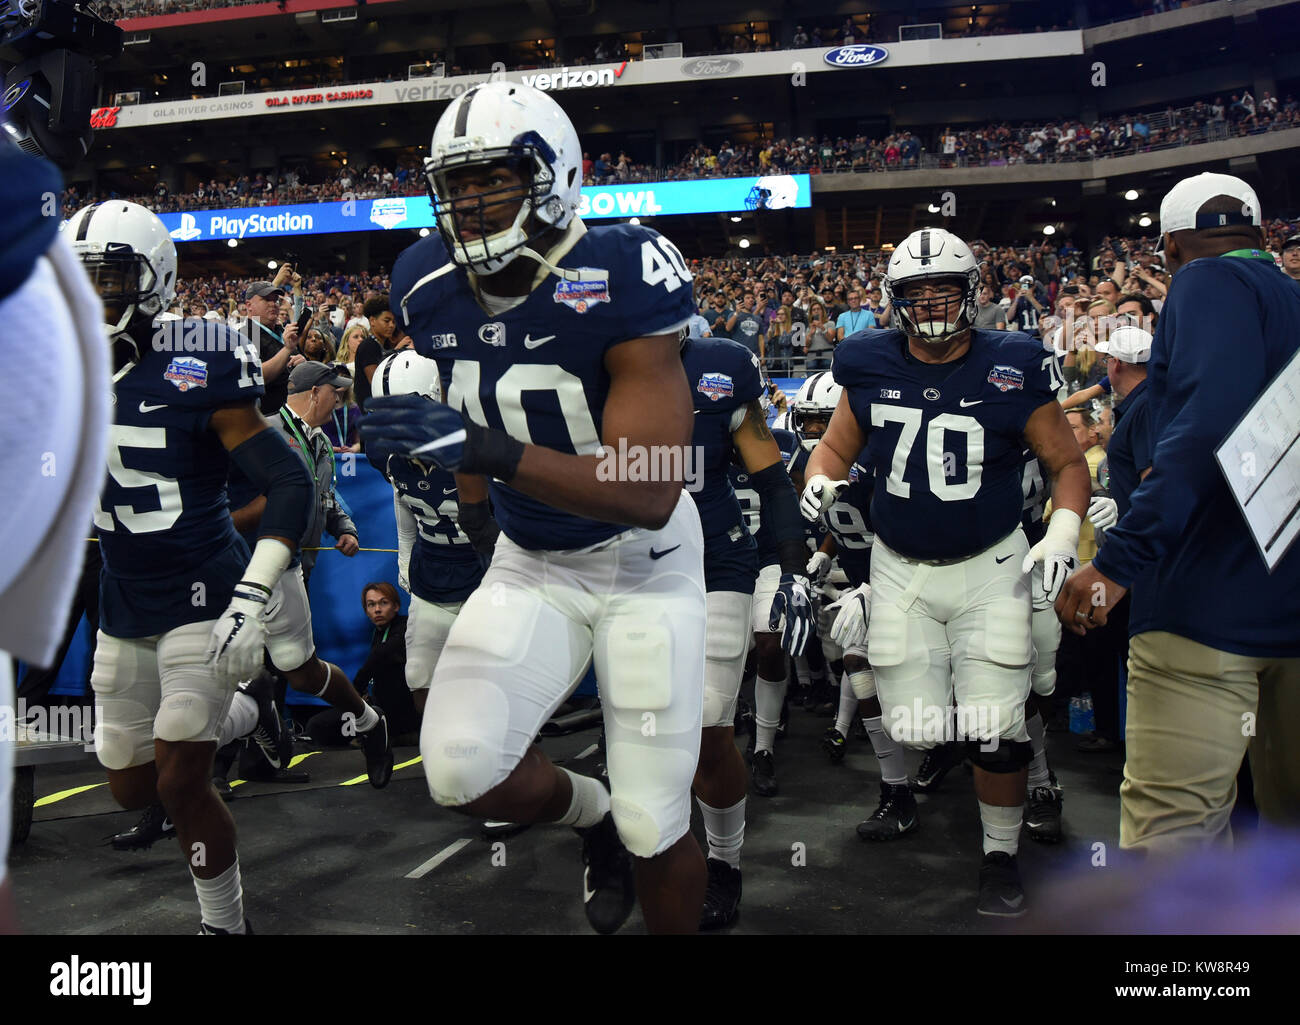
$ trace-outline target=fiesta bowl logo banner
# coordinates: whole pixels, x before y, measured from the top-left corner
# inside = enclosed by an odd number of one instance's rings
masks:
[[[888,51],[884,47],[864,44],[855,44],[837,47],[826,52],[823,57],[825,63],[837,68],[857,68],[878,64],[888,59]]]

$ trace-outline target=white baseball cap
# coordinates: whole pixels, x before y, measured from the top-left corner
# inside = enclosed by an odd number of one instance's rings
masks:
[[[1160,206],[1160,231],[1162,235],[1182,230],[1193,230],[1235,224],[1262,225],[1260,204],[1253,188],[1243,180],[1235,176],[1212,172],[1204,173],[1180,180],[1165,196]],[[1240,200],[1242,205],[1240,214],[1232,213],[1201,214],[1201,207],[1208,201],[1223,194]],[[1163,241],[1156,251],[1158,256],[1163,254]]]
[[[1113,356],[1125,363],[1135,364],[1149,361],[1151,353],[1152,335],[1141,328],[1131,325],[1121,325],[1110,332],[1107,337],[1096,344],[1097,353]]]

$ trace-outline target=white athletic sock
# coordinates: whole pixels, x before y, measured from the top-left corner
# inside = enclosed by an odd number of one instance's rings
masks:
[[[219,749],[234,740],[246,736],[256,727],[258,719],[258,708],[255,700],[242,691],[236,691],[229,710],[222,724],[217,742]]]
[[[610,810],[610,794],[596,778],[577,774],[561,767],[557,767],[560,772],[564,773],[569,777],[572,788],[572,798],[569,808],[561,818],[557,820],[557,824],[585,828],[598,824]]]
[[[722,860],[735,869],[740,869],[740,854],[744,838],[746,798],[742,797],[739,802],[726,809],[717,809],[708,805],[697,797],[697,803],[703,815],[708,847],[708,856]]]
[[[1039,787],[1046,787],[1050,785],[1049,770],[1045,747],[1045,726],[1041,713],[1036,709],[1033,715],[1026,720],[1026,728],[1028,732],[1033,754],[1032,760],[1029,766],[1027,786],[1030,790]]]
[[[237,853],[235,862],[219,876],[213,879],[193,878],[201,913],[202,922],[213,928],[218,928],[233,934],[245,934],[245,929],[242,890]]]
[[[794,658],[797,684],[801,689],[807,688],[810,684],[810,669],[807,657],[801,655]]]
[[[887,733],[883,726],[882,716],[875,716],[863,720],[880,767],[882,781],[892,785],[901,785],[907,782],[902,745]]]
[[[755,752],[772,750],[788,683],[788,676],[778,680],[767,680],[760,674],[755,681]]]
[[[980,801],[979,806],[983,832],[983,850],[985,854],[1000,851],[1012,856],[1016,856],[1023,817],[1023,806],[1007,807],[990,805]]]
[[[378,714],[370,704],[363,702],[364,706],[364,712],[357,718],[356,725],[356,729],[357,733],[364,733],[368,731],[378,724],[379,720]]]
[[[858,699],[854,693],[850,682],[848,673],[844,672],[841,676],[839,703],[835,723],[836,730],[843,736],[847,738],[851,727],[852,720],[858,705]]]

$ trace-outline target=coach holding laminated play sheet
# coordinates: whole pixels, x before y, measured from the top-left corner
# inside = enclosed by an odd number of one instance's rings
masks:
[[[1148,372],[1152,470],[1132,494],[1132,504],[1093,561],[1068,581],[1055,607],[1064,624],[1078,632],[1104,623],[1108,610],[1132,587],[1125,779],[1121,787],[1121,846],[1159,852],[1230,837],[1229,820],[1236,794],[1235,777],[1248,749],[1260,816],[1272,824],[1300,826],[1300,544],[1290,550],[1270,574],[1215,458],[1215,450],[1300,346],[1300,284],[1281,272],[1263,246],[1259,200],[1246,182],[1227,174],[1206,173],[1180,181],[1163,200],[1160,213],[1166,264],[1175,276],[1154,338]]]

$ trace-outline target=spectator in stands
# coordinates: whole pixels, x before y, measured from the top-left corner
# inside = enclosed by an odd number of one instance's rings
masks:
[[[841,341],[846,337],[867,329],[876,327],[876,320],[874,315],[870,310],[863,308],[861,303],[862,295],[860,288],[855,286],[849,290],[847,298],[848,302],[848,309],[837,317],[835,324],[837,342]]]
[[[805,48],[810,45],[808,35],[805,31],[803,25],[798,25],[792,38],[792,48],[796,49]]]
[[[336,347],[333,343],[332,334],[328,340],[320,328],[310,327],[300,347],[302,354],[306,360],[324,363],[329,362],[333,359]]]
[[[1300,234],[1288,238],[1282,246],[1281,255],[1281,266],[1284,273],[1294,280],[1300,281]]]
[[[362,310],[370,326],[369,332],[357,348],[355,358],[355,386],[357,402],[362,411],[371,395],[371,382],[376,368],[385,355],[392,350],[396,322],[389,305],[390,301],[387,295],[367,299]]]
[[[827,322],[825,307],[819,302],[813,302],[809,311],[809,321],[806,335],[807,371],[828,370],[831,364],[831,355],[836,343],[836,329]]]
[[[773,359],[770,368],[775,373],[788,374],[792,372],[792,358],[794,354],[794,335],[796,327],[790,306],[782,304],[778,309],[771,323],[768,338],[767,350]]]
[[[286,400],[289,375],[292,369],[303,363],[305,358],[298,350],[298,331],[296,323],[289,323],[279,333],[282,311],[281,301],[285,293],[279,285],[266,281],[257,281],[248,287],[242,295],[249,314],[244,330],[257,346],[261,361],[265,390],[260,406],[262,413],[269,416],[278,412]]]
[[[743,295],[739,305],[727,323],[727,335],[734,341],[743,345],[756,355],[762,361],[766,358],[765,339],[762,319],[757,312],[757,302],[752,292]]]
[[[1037,333],[1039,316],[1046,312],[1046,293],[1031,274],[1022,274],[1006,319],[1007,325],[1014,325],[1015,330],[1033,334]]]
[[[1007,324],[1005,315],[1000,305],[992,301],[992,289],[986,284],[981,286],[977,299],[977,312],[973,325],[974,329],[1006,331]]]
[[[1154,334],[1156,324],[1158,320],[1158,314],[1154,307],[1152,300],[1141,294],[1123,294],[1119,298],[1116,308],[1117,315],[1121,317],[1127,317],[1148,333]]]

